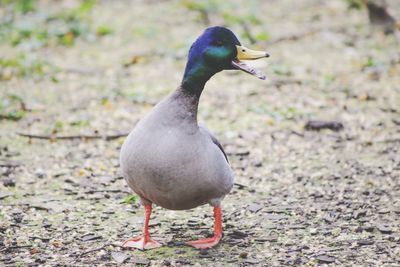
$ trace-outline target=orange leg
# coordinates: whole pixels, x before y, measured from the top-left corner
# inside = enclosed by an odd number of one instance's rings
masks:
[[[217,245],[221,239],[222,237],[222,218],[221,207],[214,207],[214,217],[215,221],[214,228],[214,236],[210,238],[206,238],[194,241],[190,241],[185,243],[199,249],[204,249],[212,247]]]
[[[151,240],[150,234],[148,228],[150,217],[152,209],[152,205],[150,204],[148,205],[144,205],[145,211],[145,217],[144,224],[143,235],[136,237],[133,238],[126,241],[122,244],[123,247],[130,248],[136,248],[142,250],[151,249],[156,248],[162,246],[160,243],[152,239]]]

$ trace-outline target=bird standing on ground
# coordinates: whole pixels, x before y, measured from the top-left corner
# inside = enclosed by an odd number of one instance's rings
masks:
[[[214,207],[215,224],[213,237],[187,242],[187,244],[201,249],[217,245],[222,237],[222,224],[221,201],[232,188],[234,177],[226,155],[221,145],[213,134],[205,127],[198,124],[197,119],[197,113],[200,96],[207,81],[215,74],[223,70],[229,70],[238,69],[251,74],[261,79],[265,79],[264,75],[240,61],[257,59],[270,56],[265,52],[251,50],[242,46],[238,39],[229,29],[222,27],[212,27],[205,30],[203,34],[194,42],[190,49],[188,60],[181,85],[176,90],[155,106],[153,110],[138,123],[126,139],[121,149],[120,160],[123,175],[131,189],[138,195],[145,209],[145,216],[143,234],[138,237],[125,241],[122,246],[148,250],[162,245],[151,238],[148,229],[149,222],[153,203],[167,209],[176,210],[186,210],[208,203]]]

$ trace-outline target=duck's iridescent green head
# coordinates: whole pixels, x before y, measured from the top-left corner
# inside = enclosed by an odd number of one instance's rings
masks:
[[[214,74],[223,70],[227,70],[238,69],[251,74],[261,79],[265,79],[264,75],[258,71],[248,66],[239,60],[252,60],[270,56],[265,52],[251,50],[241,45],[241,44],[233,32],[226,28],[219,26],[207,28],[204,32],[193,44],[190,49],[188,59],[182,84],[183,86],[200,87],[204,86],[205,82]]]

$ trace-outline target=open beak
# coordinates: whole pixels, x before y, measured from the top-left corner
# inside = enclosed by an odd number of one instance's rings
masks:
[[[236,69],[238,69],[255,76],[259,78],[260,79],[265,80],[266,76],[259,71],[245,64],[244,62],[240,61],[241,60],[255,60],[257,59],[269,57],[269,54],[263,51],[258,51],[249,49],[243,46],[236,45],[237,51],[237,57],[236,59],[232,61],[232,66]]]

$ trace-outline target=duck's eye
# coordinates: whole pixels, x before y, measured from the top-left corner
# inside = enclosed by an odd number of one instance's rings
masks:
[[[223,42],[221,41],[216,41],[215,44],[217,46],[223,46]]]

